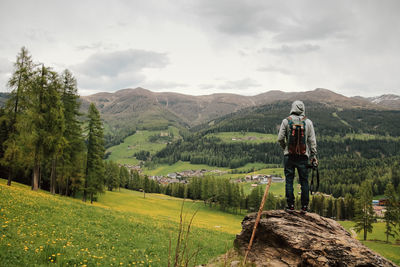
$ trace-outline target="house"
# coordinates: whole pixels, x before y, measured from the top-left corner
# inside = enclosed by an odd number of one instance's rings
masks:
[[[384,217],[385,211],[386,213],[386,208],[383,206],[373,206],[374,211],[377,217]]]
[[[388,199],[386,198],[382,199],[379,199],[379,204],[377,205],[382,206],[386,206],[388,201]]]
[[[170,178],[175,179],[177,176],[177,174],[175,173],[169,173],[167,176]]]

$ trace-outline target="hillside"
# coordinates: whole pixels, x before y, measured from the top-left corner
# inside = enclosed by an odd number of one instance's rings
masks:
[[[208,122],[226,115],[240,111],[244,109],[262,105],[275,103],[281,101],[292,101],[298,99],[315,102],[323,105],[327,107],[349,109],[354,108],[358,109],[385,110],[386,108],[380,105],[375,104],[366,99],[349,98],[325,89],[316,89],[312,91],[287,93],[280,91],[271,91],[254,96],[245,96],[233,94],[216,94],[200,96],[194,96],[175,93],[160,92],[154,92],[142,88],[126,89],[120,90],[114,93],[99,93],[88,96],[82,96],[82,111],[86,111],[90,102],[95,103],[99,110],[106,125],[106,133],[119,136],[113,144],[118,144],[124,138],[133,133],[135,129],[152,130],[166,129],[169,126],[174,126],[182,129],[188,128]]]
[[[15,183],[9,188],[4,179],[0,179],[0,224],[2,231],[0,237],[0,257],[2,266],[21,266],[57,264],[61,266],[70,265],[114,265],[163,266],[167,265],[169,239],[175,240],[179,221],[179,216],[182,200],[158,194],[147,194],[145,199],[142,193],[123,189],[119,192],[106,192],[92,205],[82,202],[81,200],[52,195],[45,191],[33,192],[28,186]],[[240,232],[240,223],[244,217],[225,213],[207,207],[201,202],[186,201],[185,206],[185,222],[198,209],[191,232],[192,251],[200,245],[201,251],[195,263],[204,264],[232,248],[235,235]],[[370,238],[376,240],[364,242],[367,246],[399,264],[399,245],[382,243],[385,239],[383,223],[376,223]],[[352,222],[343,222],[347,228],[353,227]]]
[[[383,95],[374,97],[370,97],[366,98],[359,96],[354,98],[361,100],[366,100],[378,105],[392,109],[396,109],[399,110],[400,108],[400,97],[399,95],[389,94],[385,94]]]
[[[179,217],[182,200],[163,195],[149,194],[143,200],[143,193],[125,190],[118,192],[108,192],[100,196],[99,202],[92,205],[84,203],[80,200],[51,195],[44,191],[37,192],[31,191],[30,187],[14,183],[12,187],[5,186],[5,180],[0,179],[0,223],[2,231],[0,237],[0,252],[1,266],[17,266],[48,265],[54,263],[60,266],[72,265],[103,266],[117,265],[158,266],[167,266],[169,240],[172,239],[174,249],[179,223]],[[201,247],[196,263],[206,263],[212,258],[223,253],[232,246],[234,235],[240,231],[240,224],[241,216],[232,215],[209,209],[203,203],[186,202],[184,212],[185,220],[187,224],[194,211],[199,210],[193,222],[189,244],[192,252]]]

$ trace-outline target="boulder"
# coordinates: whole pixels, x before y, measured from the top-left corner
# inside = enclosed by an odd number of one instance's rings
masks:
[[[352,237],[340,224],[333,220],[322,217],[314,213],[303,213],[296,211],[289,213],[282,210],[263,211],[257,230],[252,248],[248,256],[248,262],[252,262],[257,266],[356,266],[396,266],[396,265],[366,247],[360,242]],[[255,219],[257,214],[253,213],[246,216],[242,223],[242,231],[235,239],[234,244],[239,254],[244,255],[253,230]]]

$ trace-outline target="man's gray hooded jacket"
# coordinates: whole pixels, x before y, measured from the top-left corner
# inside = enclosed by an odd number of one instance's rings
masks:
[[[317,151],[317,147],[315,134],[313,124],[311,120],[307,119],[305,121],[306,127],[305,131],[306,141],[306,155],[310,158],[316,157]],[[288,143],[289,123],[286,117],[282,122],[280,128],[278,136],[278,141],[284,150],[284,155],[289,155],[288,147]],[[300,124],[302,119],[305,115],[305,107],[303,101],[294,101],[290,112],[290,116],[295,124]]]

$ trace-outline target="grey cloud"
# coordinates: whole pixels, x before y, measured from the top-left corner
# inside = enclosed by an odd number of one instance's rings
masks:
[[[184,87],[187,87],[188,85],[183,83],[167,81],[151,81],[149,82],[145,82],[143,85],[143,87],[150,89],[172,89]]]
[[[169,64],[169,60],[166,54],[143,50],[138,50],[128,49],[130,50],[119,51],[108,53],[97,53],[92,55],[84,62],[74,67],[78,71],[88,76],[98,76],[115,77],[122,73],[131,72],[139,72],[145,68],[162,68]]]
[[[42,41],[44,40],[48,42],[53,42],[55,41],[54,34],[49,31],[37,28],[30,28],[25,34],[28,39],[32,41]]]
[[[98,50],[102,49],[107,50],[115,47],[115,45],[107,44],[106,44],[102,42],[93,42],[95,43],[80,45],[76,46],[76,49],[79,50]]]
[[[251,0],[245,1],[235,1],[225,0],[219,1],[205,0],[199,2],[191,8],[191,12],[198,15],[202,18],[208,18],[203,22],[223,33],[230,35],[248,36],[255,35],[265,32],[271,33],[279,41],[319,40],[329,38],[334,36],[339,37],[344,37],[349,23],[354,20],[352,13],[346,1],[334,1],[334,3],[323,1],[288,1],[283,2]]]
[[[257,71],[264,72],[274,72],[286,75],[292,75],[293,73],[293,72],[287,69],[273,66],[269,66],[265,67],[262,67],[257,69]]]
[[[218,87],[218,88],[223,89],[244,89],[256,87],[260,87],[261,85],[261,84],[254,80],[249,78],[247,78],[243,79],[234,81],[228,81]]]
[[[4,74],[11,73],[12,71],[13,64],[8,59],[4,58],[0,58],[0,74]]]
[[[311,44],[304,44],[300,45],[282,45],[281,47],[277,48],[264,48],[259,51],[261,53],[269,52],[270,53],[280,55],[297,54],[301,54],[313,52],[320,50],[320,46]]]
[[[214,89],[216,86],[213,84],[201,84],[197,86],[199,87],[197,88],[205,90],[210,89]]]
[[[140,86],[144,82],[146,78],[143,74],[137,73],[122,73],[114,77],[106,76],[98,76],[100,77],[90,76],[78,73],[77,75],[78,84],[78,88],[80,88],[80,92],[83,88],[83,91],[89,91],[94,88],[98,91],[105,91],[110,92],[115,91],[121,89]]]

